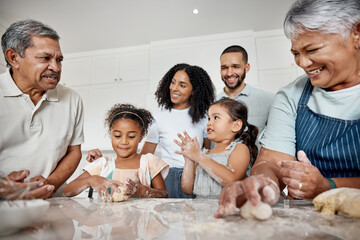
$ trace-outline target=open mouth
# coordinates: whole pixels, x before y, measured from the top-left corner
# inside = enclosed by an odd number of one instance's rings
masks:
[[[320,73],[325,67],[321,67],[321,68],[310,71],[307,72],[311,75],[315,75]]]

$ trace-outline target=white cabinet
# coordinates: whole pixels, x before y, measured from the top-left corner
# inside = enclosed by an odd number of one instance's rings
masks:
[[[64,85],[65,86],[76,86],[87,85],[91,83],[91,78],[92,78],[91,74],[92,64],[92,57],[81,57],[71,58],[69,59],[65,57],[63,62],[62,65],[62,70],[61,79],[60,83]]]
[[[145,50],[143,51],[139,51],[123,52],[115,54],[109,54],[97,56],[93,57],[92,79],[91,84],[110,83],[121,81],[132,81],[148,79],[149,51]]]
[[[149,51],[147,47],[139,47],[139,49],[134,48],[118,49],[66,55],[63,64],[63,68],[61,84],[72,88],[79,93],[82,98],[84,105],[84,128],[85,142],[82,146],[83,150],[98,148],[104,150],[112,150],[111,142],[104,124],[106,114],[111,107],[117,103],[129,103],[144,108],[146,104],[146,99],[149,87],[148,78]]]
[[[0,74],[6,71],[6,63],[3,53],[3,51],[0,51]],[[1,23],[0,26],[0,37],[4,34],[6,30],[5,25],[4,27]]]
[[[122,104],[127,103],[134,105],[138,107],[144,108],[146,103],[146,93],[148,89],[148,81],[134,81],[132,82],[125,82],[105,84],[93,85],[87,86],[88,90],[86,92],[83,88],[79,93],[83,92],[82,97],[88,98],[83,100],[85,107],[85,127],[84,125],[85,142],[82,149],[88,149],[97,148],[107,150],[112,149],[110,139],[108,133],[108,129],[105,128],[105,118],[107,113],[114,105],[118,103]]]
[[[299,76],[303,74],[303,70],[295,64],[293,56],[290,51],[291,47],[291,41],[287,39],[281,29],[280,31],[258,32],[256,38],[256,50],[258,67],[259,77],[259,87],[266,90],[276,93],[278,89],[286,85],[297,78]]]

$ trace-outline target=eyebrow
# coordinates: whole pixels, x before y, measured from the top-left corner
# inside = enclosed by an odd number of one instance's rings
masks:
[[[312,45],[314,45],[314,43],[310,43],[306,45],[301,48],[301,49],[305,49]],[[289,50],[293,52],[295,51],[295,52],[297,51],[292,48]]]
[[[185,81],[180,81],[180,83],[189,84]],[[176,81],[179,81],[177,80],[173,77],[172,79]]]
[[[128,131],[130,132],[125,132],[128,133],[138,133],[138,131]],[[121,131],[119,130],[115,130],[117,129],[113,130],[113,132],[120,132],[121,134]]]
[[[54,56],[54,54],[47,52],[40,52],[39,55],[52,56]],[[62,54],[57,58],[64,59],[63,55]]]

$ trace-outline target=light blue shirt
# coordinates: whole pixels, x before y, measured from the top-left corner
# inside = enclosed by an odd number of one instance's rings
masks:
[[[268,149],[284,153],[295,156],[296,150],[296,146],[295,123],[297,115],[297,106],[305,85],[308,78],[305,74],[286,86],[280,89],[276,95],[272,106],[270,112],[266,128],[262,137],[260,135],[260,142],[262,146]],[[360,118],[360,84],[353,87],[335,91],[326,91],[323,89],[318,87],[314,87],[308,103],[308,106],[313,112],[332,117],[347,120],[355,120]]]
[[[252,87],[248,84],[246,84],[245,87],[234,99],[239,101],[240,100],[246,104],[248,108],[248,122],[258,127],[259,133],[261,133],[265,127],[269,113],[270,108],[274,98],[274,94],[257,88]],[[216,101],[224,97],[230,97],[224,92],[224,88],[217,96]]]

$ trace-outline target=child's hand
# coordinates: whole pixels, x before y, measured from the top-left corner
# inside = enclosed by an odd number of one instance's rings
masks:
[[[138,196],[139,196],[141,189],[142,185],[141,183],[137,183],[131,180],[132,179],[127,179],[127,183],[123,184],[124,192],[125,195],[129,197]]]
[[[197,162],[200,157],[201,153],[201,150],[198,142],[196,138],[197,137],[192,138],[188,135],[186,131],[184,131],[184,136],[182,136],[179,132],[178,136],[181,140],[181,142],[180,142],[175,139],[174,141],[180,148],[181,146],[181,151],[175,151],[175,153],[182,155],[186,158],[193,161]]]
[[[121,182],[105,178],[100,176],[95,176],[95,175],[91,177],[91,187],[95,189],[98,193],[100,198],[106,201],[112,201],[111,194],[109,191],[109,187],[110,188],[112,193],[114,192],[118,192],[120,191],[118,187],[123,185],[122,184]]]
[[[88,162],[92,162],[101,157],[102,157],[102,154],[100,150],[98,149],[91,149],[93,150],[89,150],[86,159]]]

